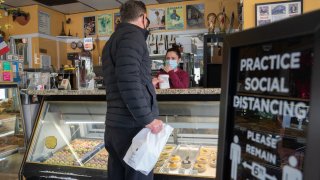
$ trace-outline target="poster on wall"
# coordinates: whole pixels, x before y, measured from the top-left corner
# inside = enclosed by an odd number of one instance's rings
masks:
[[[121,21],[121,16],[119,11],[118,13],[114,13],[114,31],[115,31],[117,26]]]
[[[38,16],[39,14],[38,18],[39,16],[38,23],[38,27],[39,33],[43,34],[50,35],[50,15],[44,12],[40,11],[39,10]]]
[[[280,2],[268,3],[256,4],[256,26],[259,26],[267,24],[298,15],[302,14],[302,4],[301,0],[294,0],[292,1]]]
[[[113,31],[112,27],[113,23],[113,19],[112,14],[104,14],[102,15],[98,15],[97,17],[97,21],[98,35],[102,36],[105,35],[111,35]]]
[[[190,5],[187,5],[186,8],[187,24],[187,28],[191,29],[194,28],[205,28],[204,13],[204,4],[194,4]]]
[[[83,28],[84,33],[84,37],[89,36],[95,35],[96,33],[95,20],[95,16],[87,16],[89,17],[84,17],[84,27],[83,25],[84,30]]]
[[[157,8],[153,9],[148,9],[148,17],[150,21],[149,29],[150,31],[159,30],[165,30],[165,9],[163,8]]]
[[[167,8],[166,23],[166,29],[169,30],[183,30],[184,28],[184,24],[183,7],[181,6],[177,6],[175,7],[171,7]]]
[[[307,133],[309,122],[309,116],[312,67],[314,50],[312,46],[314,39],[310,36],[305,36],[271,42],[268,42],[268,47],[273,47],[267,51],[264,48],[266,44],[258,44],[241,47],[234,51],[233,59],[235,63],[236,72],[234,77],[231,78],[235,80],[232,90],[232,107],[228,113],[233,115],[231,117],[233,123],[231,132],[228,139],[230,151],[227,160],[228,165],[227,170],[230,166],[230,179],[237,180],[255,179],[278,180],[302,180],[307,138]],[[294,41],[294,48],[291,47]]]

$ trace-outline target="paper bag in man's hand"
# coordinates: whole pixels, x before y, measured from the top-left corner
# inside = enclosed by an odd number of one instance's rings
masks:
[[[152,133],[150,129],[146,128],[144,128],[133,138],[132,143],[125,156],[123,160],[131,167],[137,171],[139,171],[144,174],[148,175],[155,165],[159,157],[161,152],[165,145],[169,137],[173,130],[173,129],[170,125],[164,124],[163,123],[163,128],[159,133],[155,134]]]

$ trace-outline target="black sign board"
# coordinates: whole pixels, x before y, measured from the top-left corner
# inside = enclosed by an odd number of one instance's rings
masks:
[[[219,148],[217,179],[223,179],[244,180],[248,179],[271,180],[286,180],[319,179],[319,172],[311,172],[306,168],[320,163],[319,155],[313,152],[320,151],[319,138],[317,142],[313,140],[316,135],[320,138],[320,132],[317,132],[320,127],[319,119],[320,113],[319,99],[320,61],[320,37],[320,22],[310,22],[309,19],[320,19],[320,10],[287,20],[227,36],[225,42],[225,64],[223,64],[222,95],[220,117]]]

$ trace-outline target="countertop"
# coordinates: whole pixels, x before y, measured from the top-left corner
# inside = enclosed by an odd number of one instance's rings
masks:
[[[93,90],[26,90],[27,94],[32,95],[80,95],[104,95],[106,94],[105,90],[99,90],[95,89]],[[190,88],[188,89],[156,89],[156,94],[163,95],[169,95],[188,94],[209,95],[213,95],[220,94],[221,90],[220,88]]]

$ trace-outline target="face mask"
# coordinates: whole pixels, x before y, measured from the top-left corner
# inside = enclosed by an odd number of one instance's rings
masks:
[[[178,65],[178,64],[176,60],[168,60],[165,62],[169,65],[170,65],[171,68],[176,69]]]

